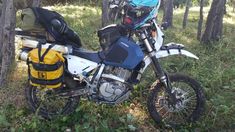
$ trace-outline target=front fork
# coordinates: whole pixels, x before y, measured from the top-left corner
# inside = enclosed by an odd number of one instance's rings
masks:
[[[144,43],[147,50],[148,54],[151,58],[151,59],[154,69],[156,77],[158,77],[161,83],[164,85],[165,89],[169,96],[170,102],[172,105],[176,104],[177,100],[175,95],[174,94],[173,92],[172,94],[172,88],[171,83],[169,78],[162,68],[158,59],[156,58],[154,49],[152,47],[148,40],[145,32],[141,32],[143,33],[140,33],[140,37]]]
[[[175,103],[176,105],[177,99],[174,93],[172,93],[172,89],[171,82],[169,78],[162,68],[158,59],[154,56],[155,57],[151,57],[151,58],[153,65],[155,73],[155,75],[159,78],[160,82],[164,85],[165,89],[169,96],[170,102],[174,107]]]

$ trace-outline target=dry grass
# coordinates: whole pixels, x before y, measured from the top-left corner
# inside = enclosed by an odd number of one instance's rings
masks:
[[[0,90],[0,106],[6,105],[7,104],[11,104],[15,106],[17,107],[15,108],[20,108],[25,107],[24,89],[24,87],[27,82],[27,68],[23,61],[19,63],[17,63],[17,65],[13,71],[12,72],[11,76],[8,77],[8,81],[10,82],[7,86],[1,89]]]

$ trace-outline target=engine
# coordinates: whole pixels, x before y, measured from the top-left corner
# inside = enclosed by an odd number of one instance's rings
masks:
[[[128,70],[121,68],[110,67],[106,67],[103,74],[104,75],[101,79],[100,81],[99,92],[99,98],[107,102],[111,102],[117,104],[115,103],[120,103],[124,101],[129,98],[130,92],[130,86],[124,83],[130,78],[131,74],[132,73]]]

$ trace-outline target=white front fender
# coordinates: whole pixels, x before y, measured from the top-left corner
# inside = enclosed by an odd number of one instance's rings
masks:
[[[157,58],[161,58],[173,55],[183,55],[191,58],[198,59],[199,59],[197,56],[190,52],[186,50],[180,49],[182,50],[176,49],[170,49],[168,50],[160,50],[156,52],[156,56]]]
[[[184,47],[184,45],[180,44],[170,43],[166,45],[165,46],[165,47],[160,49],[159,51],[155,52],[156,59],[157,57],[158,59],[173,55],[183,55],[191,58],[198,59],[200,59],[197,56],[192,53],[188,51],[183,49]],[[143,73],[147,67],[151,64],[152,61],[150,57],[148,56],[147,55],[144,59],[145,64],[145,68],[144,66],[140,71],[140,73]]]
[[[173,55],[183,55],[191,58],[198,59],[200,59],[197,56],[190,52],[186,50],[184,50],[184,46],[185,45],[176,43],[170,42],[172,43],[169,43],[164,46],[158,51],[156,52],[156,56],[157,58],[161,58]]]

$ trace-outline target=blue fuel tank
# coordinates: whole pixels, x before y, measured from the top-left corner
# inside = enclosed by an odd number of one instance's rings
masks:
[[[112,44],[108,50],[105,54],[104,64],[117,67],[121,67],[126,69],[133,70],[144,58],[144,54],[140,47],[132,40],[126,37],[121,37],[120,39],[113,44]]]

